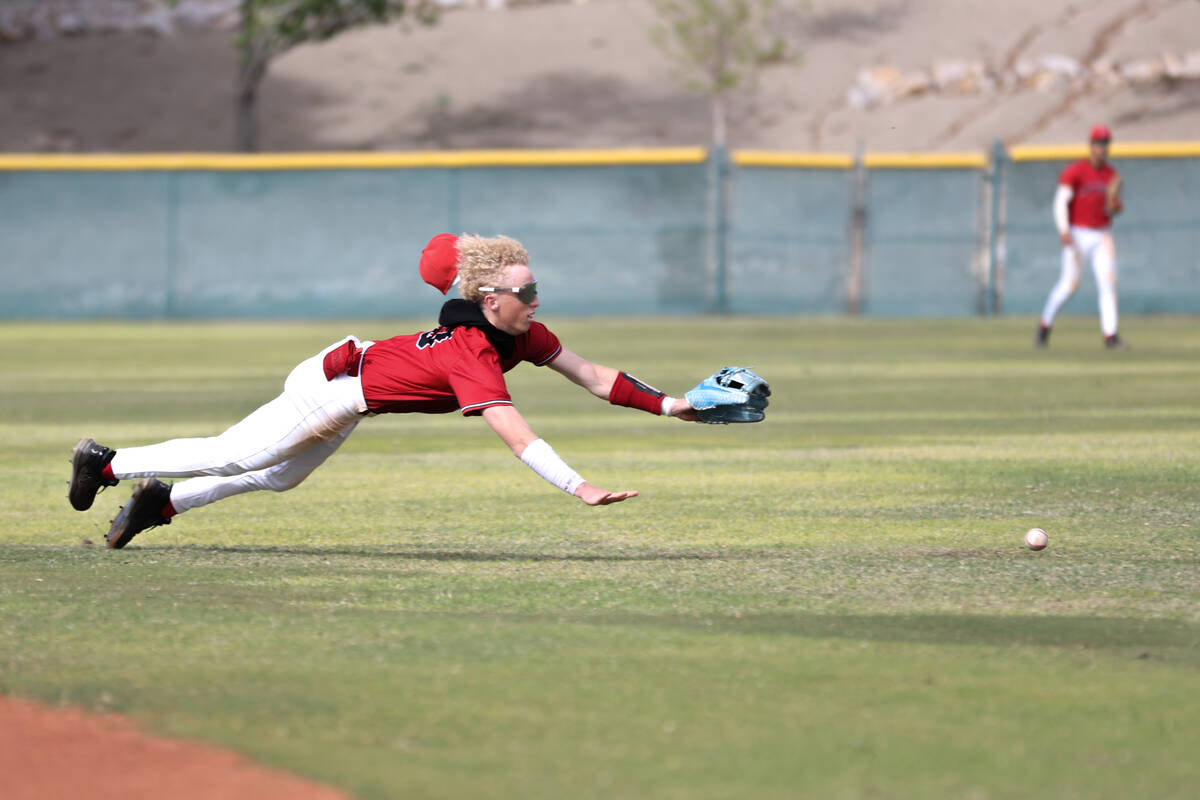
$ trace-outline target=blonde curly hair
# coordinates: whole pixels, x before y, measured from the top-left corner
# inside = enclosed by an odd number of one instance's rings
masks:
[[[457,240],[458,260],[459,292],[462,298],[475,303],[481,302],[485,293],[478,291],[481,286],[494,286],[502,277],[505,268],[515,265],[528,266],[529,260],[527,251],[519,241],[505,236],[487,238],[476,235],[463,235]]]

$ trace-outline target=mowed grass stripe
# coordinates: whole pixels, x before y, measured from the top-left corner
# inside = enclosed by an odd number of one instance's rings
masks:
[[[511,456],[479,420],[417,415],[366,420],[342,451],[294,492],[241,497],[187,514],[114,553],[96,545],[128,487],[106,491],[85,515],[65,504],[68,449],[83,434],[120,445],[215,433],[275,394],[293,364],[350,331],[367,337],[421,328],[421,323],[0,325],[0,365],[9,377],[0,405],[0,691],[133,714],[161,733],[210,739],[272,764],[344,786],[359,797],[1128,797],[1190,797],[1199,776],[1200,723],[1186,700],[1200,691],[1200,515],[1199,329],[1186,317],[1125,320],[1132,351],[1103,352],[1093,318],[1066,318],[1048,351],[1033,351],[1028,320],[907,321],[807,319],[548,320],[569,348],[679,393],[723,363],[754,365],[776,390],[762,426],[687,426],[599,403],[549,371],[518,367],[509,383],[528,420],[572,465],[601,485],[642,490],[637,500],[589,510],[540,481]],[[1020,538],[1034,524],[1050,531],[1050,548],[1032,554]]]

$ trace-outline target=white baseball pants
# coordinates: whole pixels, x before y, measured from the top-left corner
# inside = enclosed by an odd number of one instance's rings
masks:
[[[347,337],[297,365],[285,381],[283,393],[216,437],[177,439],[143,447],[119,448],[111,463],[114,475],[120,479],[149,476],[193,478],[172,485],[171,504],[178,513],[237,494],[258,490],[285,491],[298,485],[345,441],[367,412],[360,377],[341,375],[327,381],[323,369],[324,355],[353,337]]]
[[[1115,250],[1111,233],[1107,230],[1071,226],[1070,231],[1073,244],[1062,248],[1062,268],[1059,280],[1050,292],[1041,317],[1042,324],[1047,327],[1051,326],[1057,313],[1078,288],[1084,261],[1089,262],[1097,282],[1101,330],[1106,337],[1117,333],[1118,319],[1116,284],[1117,280]]]

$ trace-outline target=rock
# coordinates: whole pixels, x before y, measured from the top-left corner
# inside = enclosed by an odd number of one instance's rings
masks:
[[[1161,59],[1156,58],[1150,59],[1136,60],[1124,63],[1119,68],[1121,75],[1130,83],[1136,85],[1146,85],[1161,81],[1166,74],[1165,67]]]
[[[934,63],[932,72],[933,82],[940,92],[950,88],[957,88],[958,84],[966,78],[968,71],[967,63],[962,60],[940,60]]]
[[[103,32],[124,32],[139,31],[165,36],[173,34],[175,26],[233,28],[239,21],[240,7],[239,0],[180,0],[176,4],[164,0],[45,0],[39,3],[27,2],[4,6],[0,13],[0,44],[22,41],[32,38],[53,38]]]
[[[1002,91],[1011,92],[1019,90],[1022,86],[1022,81],[1015,68],[1003,72],[998,75],[996,79],[999,87]]]
[[[1030,84],[1031,88],[1038,92],[1043,93],[1066,86],[1068,82],[1066,78],[1060,74],[1050,71],[1043,70],[1035,73]]]
[[[995,90],[997,82],[993,72],[989,66],[981,61],[973,61],[968,63],[968,71],[965,79],[961,86],[963,92],[971,94],[975,94]]]
[[[173,14],[174,21],[182,26],[199,28],[212,27],[230,10],[230,2],[206,2],[202,0],[181,0],[174,9]]]
[[[1094,85],[1104,88],[1114,88],[1124,85],[1125,81],[1112,60],[1106,57],[1102,57],[1095,60],[1090,66],[1091,81]]]
[[[1164,54],[1163,59],[1164,72],[1166,76],[1175,80],[1200,80],[1200,51],[1195,51],[1184,55],[1178,55]]]
[[[33,29],[23,17],[14,11],[0,9],[0,44],[5,44],[25,41],[33,36]]]
[[[1183,57],[1183,65],[1181,77],[1190,80],[1200,80],[1200,50],[1189,53]]]
[[[1079,61],[1068,56],[1053,54],[1041,57],[1038,61],[1038,65],[1042,70],[1074,80],[1084,76],[1085,70]]]
[[[1042,72],[1037,62],[1023,58],[1018,60],[1014,66],[1013,73],[1015,77],[1015,84],[1016,88],[1032,88],[1035,82],[1037,75]]]
[[[871,108],[875,103],[875,99],[862,87],[856,84],[848,89],[846,95],[846,102],[848,106],[856,109],[863,110]]]
[[[895,87],[894,94],[896,98],[918,97],[937,90],[937,86],[928,71],[922,70],[904,73],[899,79]]]
[[[166,7],[158,6],[142,12],[137,18],[136,30],[161,36],[170,36],[174,31],[173,18],[171,13]]]
[[[1011,70],[997,76],[983,61],[959,59],[939,59],[930,70],[918,70],[902,73],[895,66],[884,64],[864,68],[859,71],[856,84],[846,93],[847,104],[855,108],[866,109],[888,104],[896,100],[938,92],[943,93],[974,94],[999,89],[1009,92],[1028,90],[1047,92],[1068,88],[1078,89],[1110,89],[1132,84],[1149,84],[1168,79],[1175,81],[1200,80],[1200,49],[1184,55],[1167,53],[1157,58],[1134,60],[1117,65],[1109,57],[1100,57],[1087,66],[1068,56],[1053,54],[1031,59],[1019,59]]]
[[[966,94],[974,94],[995,88],[996,82],[986,64],[981,61],[953,60],[940,60],[933,66],[933,82],[940,91],[950,91]]]
[[[84,34],[89,32],[92,27],[90,21],[82,15],[74,12],[67,11],[61,13],[57,16],[56,25],[58,33],[65,36],[71,36]]]
[[[878,65],[861,69],[858,75],[858,79],[847,98],[851,105],[860,108],[867,108],[890,103],[896,97],[896,89],[901,79],[901,74],[898,69],[890,65]]]
[[[1164,76],[1173,79],[1177,79],[1182,70],[1183,64],[1182,59],[1172,53],[1164,53],[1161,57],[1161,63],[1163,64]]]

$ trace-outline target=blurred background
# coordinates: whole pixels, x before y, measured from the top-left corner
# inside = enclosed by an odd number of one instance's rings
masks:
[[[716,19],[693,0],[447,0],[400,3],[381,0],[0,0],[0,271],[8,287],[0,311],[4,317],[270,317],[424,315],[435,301],[415,277],[416,254],[440,230],[514,234],[528,245],[555,310],[573,313],[845,313],[948,316],[1035,312],[1058,273],[1059,255],[1049,207],[1059,169],[1080,156],[1091,124],[1112,125],[1128,210],[1116,227],[1123,311],[1200,311],[1200,38],[1200,4],[1194,0],[1012,0],[752,0]],[[153,160],[143,154],[229,153],[258,151],[258,160]],[[573,151],[576,158],[529,155],[518,166],[479,151]],[[1095,292],[1088,277],[1067,311],[1093,313]],[[679,23],[691,19],[715,31],[710,41],[689,41]],[[324,153],[300,166],[269,154]],[[453,164],[436,154],[475,153]],[[728,56],[713,71],[713,52]]]
[[[741,94],[733,103],[730,138],[732,146],[792,150],[940,150],[987,149],[996,137],[1009,144],[1080,143],[1095,120],[1107,121],[1120,141],[1194,138],[1200,128],[1200,4],[1195,0],[810,0],[781,7],[776,27],[790,54],[762,67],[757,92]],[[327,41],[296,46],[272,61],[261,87],[261,150],[312,150],[705,145],[710,137],[706,98],[677,81],[673,62],[650,38],[660,18],[650,0],[445,0],[435,25],[400,19],[345,31]],[[0,0],[0,148],[6,151],[226,151],[234,148],[233,92],[240,63],[235,47],[240,0],[181,0],[174,5],[150,0]]]

